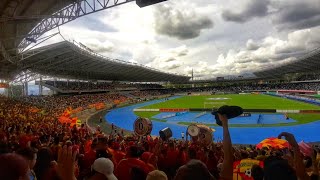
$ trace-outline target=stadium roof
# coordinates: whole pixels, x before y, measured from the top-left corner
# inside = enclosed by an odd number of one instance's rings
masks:
[[[320,65],[320,48],[317,49],[299,58],[295,61],[287,63],[277,67],[274,67],[267,69],[255,72],[254,73],[257,77],[264,78],[277,78],[282,76],[286,74],[299,73],[304,73],[318,71],[319,73]]]
[[[29,45],[34,45],[47,38],[42,36],[43,34],[50,30],[74,20],[79,17],[127,3],[135,0],[116,0],[112,1],[98,0],[1,0],[0,3],[0,79],[12,80],[17,74],[21,72],[17,64],[18,61],[21,60],[21,56]]]
[[[25,0],[1,0],[0,3],[0,68],[0,78],[7,78],[12,76],[17,73],[17,66],[14,62],[14,57],[16,57],[18,53],[17,47],[22,40],[29,36],[29,33],[41,20],[66,6],[76,1],[74,0],[47,0],[43,1]]]
[[[132,63],[115,59],[108,58],[94,52],[82,44],[74,42],[63,41],[58,43],[57,43],[35,49],[26,53],[26,55],[31,54],[33,55],[25,58],[19,65],[21,70],[35,72],[44,75],[56,77],[69,78],[75,79],[108,80],[142,82],[162,82],[166,81],[175,82],[188,82],[191,77],[174,74],[170,74],[135,63]]]
[[[135,0],[116,0],[112,1],[94,0],[6,0],[0,0],[0,79],[13,80],[21,71],[26,69],[33,70],[37,70],[37,72],[44,72],[49,75],[54,75],[83,78],[79,73],[84,71],[82,69],[70,71],[64,70],[61,72],[47,68],[48,72],[44,71],[44,67],[35,68],[35,64],[25,65],[29,61],[36,61],[36,56],[31,58],[31,52],[22,51],[29,45],[40,40],[39,36],[52,29],[69,22],[79,17],[109,8],[133,1]],[[320,69],[320,49],[294,62],[277,67],[260,71],[253,73],[259,78],[273,78],[280,77],[285,74],[291,73],[315,71]],[[117,79],[132,79],[136,80],[140,75],[130,78],[109,74],[106,78],[106,73],[100,74],[87,70],[84,76],[87,78],[104,79],[113,77]],[[141,71],[135,71],[138,67],[151,72],[156,72],[162,74],[157,78],[170,76],[173,79],[166,79],[171,81],[188,79],[188,77],[169,74],[164,75],[165,73],[139,66],[132,70],[136,73],[141,73]],[[106,62],[117,62],[124,66],[128,67],[133,65],[124,62],[107,59]],[[90,63],[99,59],[95,57],[91,59]],[[149,77],[149,79],[158,79]],[[54,64],[52,67],[58,66]],[[28,57],[27,60],[23,58]]]

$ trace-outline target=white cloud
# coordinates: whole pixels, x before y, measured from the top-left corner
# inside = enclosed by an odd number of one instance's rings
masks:
[[[246,73],[256,71],[259,69],[264,68],[291,61],[295,59],[308,51],[320,46],[320,37],[315,37],[320,31],[319,27],[314,29],[309,29],[296,31],[289,33],[286,39],[280,39],[270,36],[263,39],[260,45],[256,45],[254,50],[246,48],[238,51],[234,50],[230,50],[226,55],[220,54],[216,64],[213,66],[213,70],[219,74],[233,74],[237,75],[238,74]],[[247,45],[254,42],[248,40]]]
[[[213,21],[207,16],[194,11],[194,9],[188,9],[187,11],[183,8],[178,8],[178,6],[174,7],[167,5],[161,5],[156,8],[154,13],[155,19],[155,29],[157,33],[171,37],[177,38],[181,40],[191,39],[195,38],[199,36],[202,30],[209,29],[213,27]]]
[[[112,52],[114,48],[114,44],[112,42],[106,41],[101,42],[95,39],[91,39],[86,41],[85,45],[94,51],[99,53]]]
[[[251,39],[249,39],[246,44],[247,51],[248,50],[255,50],[259,48],[258,44],[257,44]]]
[[[190,0],[175,0],[144,8],[137,7],[135,3],[130,3],[113,8],[81,18],[60,27],[61,32],[67,40],[75,40],[84,44],[90,48],[101,53],[106,56],[142,64],[169,72],[191,75],[192,68],[196,77],[213,77],[223,75],[250,73],[264,67],[271,66],[292,60],[308,51],[320,46],[320,27],[313,23],[313,19],[318,18],[317,10],[311,6],[317,7],[318,0],[299,1],[295,0],[272,0],[268,1],[252,0],[235,1],[231,0],[217,0],[213,1],[201,0],[194,1]],[[287,15],[296,15],[294,10],[302,4],[304,10],[298,11],[299,23],[291,20]],[[228,21],[236,21],[233,16],[221,16],[225,10],[231,11],[226,15],[241,15],[240,23],[233,23]],[[198,19],[207,23],[212,22],[212,26],[201,26],[195,27],[189,25],[197,25]],[[57,36],[48,41],[48,43],[62,41],[61,37]],[[264,11],[260,13],[249,7],[258,7]],[[305,14],[307,25],[300,25],[303,20]],[[184,36],[181,30],[191,32]],[[314,10],[308,14],[308,9]],[[163,17],[160,10],[164,10]],[[92,18],[96,20],[89,23]],[[161,29],[162,36],[158,34]],[[287,31],[278,31],[282,29]],[[58,31],[54,30],[50,33]]]
[[[241,1],[235,2],[240,4],[240,6],[243,5],[243,7],[234,7],[231,9],[227,9],[222,12],[222,16],[224,20],[229,21],[231,21],[241,23],[247,22],[253,18],[266,16],[268,13],[268,6],[270,2],[269,0],[249,0],[247,1]]]
[[[183,45],[178,47],[169,49],[166,51],[159,51],[155,58],[151,61],[152,62],[147,63],[147,66],[160,69],[164,71],[174,72],[178,68],[179,68],[184,65],[184,62],[180,59],[187,55],[189,51],[185,44]]]

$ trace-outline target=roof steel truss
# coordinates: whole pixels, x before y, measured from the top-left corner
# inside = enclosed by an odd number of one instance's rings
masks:
[[[5,60],[10,62],[13,63],[13,61],[11,57],[7,52],[1,40],[0,41],[0,46],[1,50],[0,48],[1,53]]]
[[[40,22],[29,34],[28,39],[30,39],[36,40],[42,35],[46,32],[59,26],[76,19],[76,18],[80,17],[96,12],[110,8],[130,2],[135,0],[75,0],[77,1],[64,8],[56,12],[51,16],[47,17]],[[33,42],[29,41],[25,38],[21,42],[18,47],[20,52],[24,51],[26,47],[27,47]]]

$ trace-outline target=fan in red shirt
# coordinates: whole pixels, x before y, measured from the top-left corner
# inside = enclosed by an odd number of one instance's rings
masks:
[[[144,152],[141,156],[141,160],[146,163],[149,169],[149,171],[151,171],[155,170],[155,166],[152,164],[150,163],[152,162],[151,158],[155,159],[155,157],[153,153],[149,152]]]
[[[114,144],[113,142],[112,149],[114,150],[112,156],[113,154],[113,157],[116,165],[117,164],[121,161],[121,160],[125,158],[126,154],[124,152],[120,151],[120,144],[116,142]]]
[[[88,133],[87,129],[84,124],[81,124],[81,128],[79,129],[80,137],[86,137],[84,136]]]
[[[96,158],[96,153],[95,148],[96,144],[94,143],[93,143],[92,142],[90,150],[86,152],[85,152],[81,165],[81,169],[86,170],[91,168],[91,166],[95,160]]]
[[[150,168],[149,167],[146,163],[139,159],[139,151],[138,147],[134,146],[131,146],[128,151],[128,154],[127,154],[129,157],[120,161],[115,171],[115,174],[118,178],[118,180],[130,180],[133,175],[132,172],[134,172],[133,169],[138,169],[142,171],[145,175],[145,176],[150,172]]]
[[[175,147],[174,143],[172,141],[171,143],[170,141],[169,146],[167,153],[166,160],[167,158],[166,162],[166,166],[169,167],[173,167],[177,166],[177,162],[179,154],[179,152]]]

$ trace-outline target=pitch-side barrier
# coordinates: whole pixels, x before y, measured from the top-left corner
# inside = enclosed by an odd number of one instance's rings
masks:
[[[184,108],[162,108],[158,109],[135,109],[132,111],[137,112],[180,112],[180,114],[182,114],[186,112],[201,112],[204,114],[198,114],[199,117],[203,115],[207,112],[211,112],[213,110],[210,108],[192,108],[188,109]],[[244,109],[244,112],[249,113],[320,113],[320,110],[305,110],[287,109]]]

